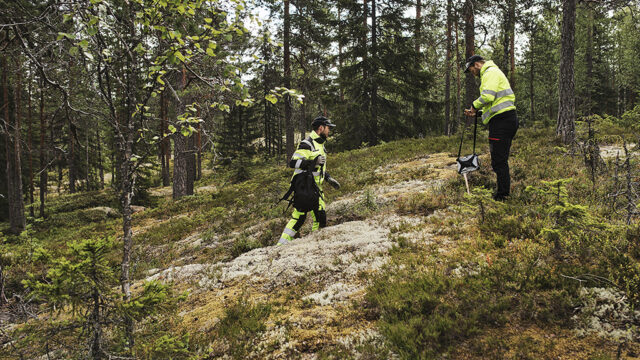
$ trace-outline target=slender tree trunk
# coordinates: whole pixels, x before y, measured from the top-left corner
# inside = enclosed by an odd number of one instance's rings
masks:
[[[371,60],[372,64],[371,68],[372,72],[370,79],[372,84],[371,89],[371,125],[372,127],[370,132],[371,136],[370,143],[372,145],[377,145],[378,141],[378,137],[377,100],[377,92],[378,88],[377,79],[378,72],[377,65],[377,28],[376,5],[376,0],[371,0],[371,8],[372,28],[371,33],[372,37]]]
[[[89,133],[88,128],[85,132],[85,167],[86,165],[85,174],[85,189],[88,190],[92,190],[93,188],[91,177],[90,151],[89,140]]]
[[[30,215],[33,219],[35,217],[34,202],[34,183],[33,160],[33,139],[32,98],[32,80],[30,77],[28,88],[28,137],[29,159],[29,209]]]
[[[202,177],[202,132],[202,127],[200,122],[199,121],[197,125],[196,140],[197,165],[196,180],[200,180]],[[198,112],[197,117],[200,118],[200,109],[198,106]]]
[[[451,88],[451,60],[452,56],[451,52],[452,42],[452,0],[447,0],[447,24],[446,47],[445,81],[445,122],[444,131],[445,135],[451,135],[451,96],[450,92]]]
[[[290,0],[284,0],[284,51],[284,87],[288,89],[291,87],[291,70],[290,47]],[[285,95],[284,100],[285,117],[286,139],[286,160],[290,159],[293,154],[295,149],[294,138],[294,124],[291,117],[291,104],[289,95]]]
[[[340,82],[339,81],[340,95],[340,101],[344,103],[344,90],[342,82],[343,55],[343,47],[344,45],[342,36],[338,36],[338,51],[339,49],[338,58],[339,66],[338,71]],[[341,15],[342,9],[338,1],[337,15],[338,19],[338,30],[339,34],[342,34],[343,28]]]
[[[194,155],[193,148],[193,136],[185,137],[179,130],[173,135],[174,143],[174,160],[173,183],[173,200],[178,199],[184,196],[193,194],[193,184],[194,178],[193,173],[195,161],[192,159]],[[186,69],[182,68],[182,75],[179,77],[177,89],[180,96],[182,96],[186,86],[187,81],[186,76]],[[177,102],[177,114],[183,114],[186,110],[185,99],[182,99]]]
[[[415,71],[419,71],[420,67],[421,35],[421,28],[422,20],[421,16],[422,6],[421,0],[417,0],[416,4],[416,8],[415,39],[415,49],[416,57],[414,65],[415,67]],[[422,122],[420,118],[420,106],[419,99],[416,97],[413,102],[413,116],[414,126],[415,130],[421,134],[424,129],[422,127]]]
[[[47,149],[46,140],[47,126],[44,111],[44,83],[41,78],[39,82],[40,86],[40,146],[39,150],[40,168],[40,192],[40,207],[39,214],[40,218],[45,218],[45,207],[46,193],[48,189],[48,178],[47,180],[48,161],[46,147]]]
[[[76,178],[75,155],[75,144],[74,133],[75,127],[72,120],[71,115],[67,109],[68,134],[69,140],[69,152],[67,156],[68,167],[69,173],[68,175],[69,179],[69,192],[73,194],[77,191],[75,186]]]
[[[455,132],[455,128],[456,122],[462,122],[462,115],[461,111],[462,107],[461,88],[461,71],[460,67],[462,63],[460,53],[458,26],[457,19],[454,23],[455,29],[455,41],[456,61],[457,79],[456,88],[457,94],[456,98],[457,102],[456,107],[456,121],[452,122],[452,126],[451,133]]]
[[[100,182],[100,190],[104,189],[105,183],[104,172],[102,154],[102,147],[100,133],[99,129],[96,129],[96,139],[97,149],[98,167]]]
[[[167,164],[166,159],[166,151],[167,143],[165,139],[167,132],[167,119],[165,97],[166,96],[163,90],[160,95],[160,134],[161,140],[159,143],[159,159],[161,163],[161,175],[163,186],[168,186],[170,182]]]
[[[19,234],[26,228],[26,221],[24,213],[24,205],[22,189],[21,164],[20,157],[21,103],[21,71],[16,71],[16,90],[14,96],[15,119],[12,125],[9,115],[8,63],[5,56],[2,57],[3,71],[3,93],[4,113],[7,124],[14,126],[6,126],[5,130],[7,134],[6,148],[7,162],[6,167],[7,177],[10,229],[11,233],[15,234]]]
[[[591,115],[593,110],[592,101],[592,91],[594,82],[592,81],[593,65],[593,27],[594,17],[593,10],[587,6],[588,18],[587,25],[587,39],[585,55],[586,71],[585,106],[584,110],[586,115]]]
[[[474,13],[474,0],[466,0],[464,6],[464,12],[463,16],[465,21],[465,57],[468,58],[475,54],[475,36]],[[465,89],[465,106],[470,106],[477,96],[477,87],[475,82],[474,75],[469,71],[466,76]]]
[[[530,39],[530,72],[529,76],[530,106],[530,121],[532,125],[535,118],[535,79],[534,73],[535,75],[535,69],[534,65],[535,63],[534,59],[535,49],[535,38],[532,31]]]
[[[516,78],[515,55],[515,34],[516,14],[515,16],[516,8],[516,0],[509,0],[508,7],[509,5],[510,29],[509,27],[510,37],[509,55],[510,61],[510,83],[511,87],[515,92],[516,86]]]
[[[564,144],[568,144],[573,143],[575,136],[575,94],[574,71],[575,39],[576,0],[563,0],[563,14],[561,40],[561,53],[559,79],[558,78],[559,106],[558,117],[556,131],[556,135],[561,138]]]

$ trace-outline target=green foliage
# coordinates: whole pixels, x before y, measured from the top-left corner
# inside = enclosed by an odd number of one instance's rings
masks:
[[[272,310],[272,305],[263,303],[255,304],[250,303],[245,297],[241,296],[237,301],[225,310],[225,314],[216,327],[216,333],[228,343],[228,354],[235,359],[244,359],[251,352],[253,339],[266,329],[265,321],[269,316]]]
[[[366,296],[367,303],[380,318],[378,322],[381,331],[390,344],[392,350],[404,359],[427,359],[432,358],[454,346],[461,340],[478,333],[484,326],[493,326],[505,323],[504,312],[508,307],[509,301],[498,293],[490,291],[490,283],[478,276],[455,278],[437,272],[411,273],[401,271],[397,274],[385,276],[373,283]]]
[[[78,344],[66,346],[65,351],[80,355],[87,351],[93,357],[106,356],[105,352],[123,352],[120,324],[125,316],[140,322],[153,318],[158,327],[150,336],[142,331],[136,348],[141,354],[165,351],[165,358],[177,358],[173,355],[184,354],[189,338],[177,335],[169,336],[160,324],[171,320],[166,315],[174,312],[178,301],[185,298],[174,296],[169,286],[154,282],[144,283],[140,292],[136,294],[128,301],[123,301],[117,291],[118,279],[116,266],[110,256],[116,244],[114,238],[100,238],[83,240],[70,243],[65,257],[53,258],[43,249],[39,249],[36,253],[35,259],[45,265],[48,269],[44,275],[33,273],[22,283],[30,290],[30,298],[42,304],[43,310],[51,316],[36,321],[41,325],[35,332],[30,326],[16,331],[34,331],[32,340],[36,343],[45,343],[49,333],[59,333],[63,336],[74,337],[86,332],[85,345]]]

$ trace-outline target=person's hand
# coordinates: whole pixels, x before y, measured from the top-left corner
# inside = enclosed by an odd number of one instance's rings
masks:
[[[332,177],[328,177],[326,180],[334,189],[338,190],[340,187],[341,186],[339,182],[333,178]]]
[[[476,114],[476,109],[472,107],[468,109],[466,109],[464,110],[464,114],[467,116],[475,116]]]
[[[322,155],[320,155],[315,158],[316,165],[324,165],[326,162],[326,157]]]

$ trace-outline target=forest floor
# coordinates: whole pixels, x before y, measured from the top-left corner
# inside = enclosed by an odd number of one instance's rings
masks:
[[[190,348],[195,358],[320,359],[454,358],[459,359],[640,359],[640,311],[634,311],[623,292],[610,285],[562,279],[555,282],[544,278],[559,277],[568,268],[551,264],[534,226],[522,213],[533,207],[524,188],[542,181],[568,177],[588,180],[588,171],[551,145],[542,149],[520,138],[544,139],[547,130],[530,130],[518,134],[512,152],[513,199],[504,204],[486,202],[487,217],[497,214],[500,218],[480,219],[477,197],[465,197],[465,183],[456,172],[455,153],[457,139],[444,137],[398,141],[370,148],[329,155],[329,172],[344,184],[338,191],[326,187],[328,227],[311,233],[310,218],[301,231],[301,237],[284,246],[275,245],[290,215],[284,205],[272,206],[286,188],[291,171],[280,164],[259,161],[206,171],[197,186],[194,195],[172,202],[170,187],[153,187],[134,216],[134,292],[153,279],[171,285],[176,292],[189,293],[179,305],[175,334],[190,334]],[[56,198],[49,221],[35,225],[30,235],[50,248],[62,250],[64,241],[119,233],[120,224],[113,195],[102,193]],[[480,144],[481,170],[469,175],[471,188],[494,187],[487,144]],[[607,143],[606,153],[615,153],[620,145]],[[568,190],[573,194],[585,188],[580,182]]]

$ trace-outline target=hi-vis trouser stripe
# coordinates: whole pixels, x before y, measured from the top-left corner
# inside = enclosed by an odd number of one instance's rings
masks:
[[[294,208],[291,220],[287,224],[282,234],[278,244],[284,245],[293,240],[296,234],[300,229],[305,222],[307,213],[301,212]],[[318,219],[316,219],[316,215],[313,211],[311,212],[313,219],[312,231],[318,230],[320,226]],[[325,210],[325,204],[322,198],[320,198],[318,210]]]

